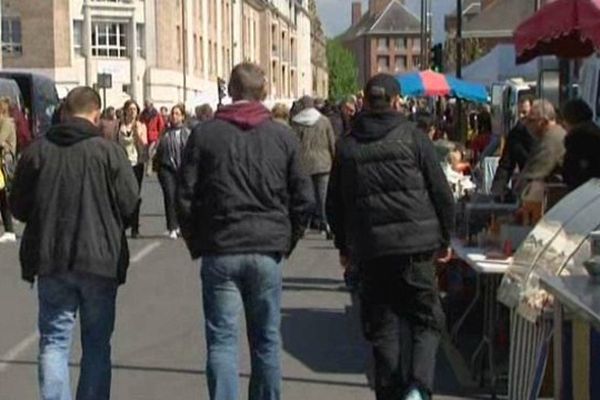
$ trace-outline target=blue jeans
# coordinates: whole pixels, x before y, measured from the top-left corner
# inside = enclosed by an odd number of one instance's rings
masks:
[[[38,281],[39,312],[38,325],[40,333],[39,354],[39,377],[40,395],[42,400],[71,400],[68,363],[71,345],[72,332],[75,325],[77,311],[80,310],[82,355],[76,400],[104,400],[110,398],[111,376],[110,340],[114,328],[115,312],[115,303],[118,285],[116,281],[90,275],[67,273],[56,276],[40,277]]]
[[[249,388],[248,400],[280,400],[281,369],[280,364],[280,334],[282,277],[283,259],[275,255],[248,254],[244,255],[213,256],[203,258],[201,272],[207,348],[207,376],[210,400],[238,400],[239,389],[238,380],[238,336],[242,307],[245,312],[248,339],[250,347],[252,369]]]

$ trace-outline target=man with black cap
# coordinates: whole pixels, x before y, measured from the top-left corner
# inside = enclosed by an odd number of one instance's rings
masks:
[[[437,349],[444,324],[444,317],[437,291],[435,273],[435,261],[444,263],[450,260],[449,242],[454,220],[454,201],[430,139],[397,111],[400,89],[399,83],[392,75],[378,74],[369,81],[365,89],[365,111],[358,116],[350,135],[338,142],[328,193],[327,211],[343,267],[358,265],[361,284],[361,313],[365,335],[372,344],[376,371],[376,400],[409,399],[429,399],[432,393]]]

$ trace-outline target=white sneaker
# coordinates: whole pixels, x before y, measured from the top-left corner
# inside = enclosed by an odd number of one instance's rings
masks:
[[[424,400],[423,397],[419,391],[420,390],[414,389],[412,389],[404,399],[407,400]]]
[[[176,230],[174,230],[169,232],[169,238],[173,240],[174,240],[178,239],[178,235]]]
[[[17,241],[17,239],[15,233],[10,232],[6,232],[1,236],[0,237],[0,243],[13,243]]]

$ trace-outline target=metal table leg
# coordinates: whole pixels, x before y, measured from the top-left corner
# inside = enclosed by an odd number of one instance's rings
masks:
[[[476,275],[476,292],[474,297],[467,307],[464,312],[458,320],[453,326],[450,332],[451,337],[452,341],[456,342],[458,335],[460,329],[464,323],[467,317],[468,317],[479,300],[481,296],[481,287],[482,283],[481,278],[479,272]]]

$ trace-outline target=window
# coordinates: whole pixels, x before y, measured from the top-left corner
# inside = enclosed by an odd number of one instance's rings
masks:
[[[19,18],[9,17],[3,17],[2,20],[2,53],[8,55],[21,55],[23,50],[22,49],[21,22]]]
[[[407,69],[407,60],[406,56],[396,56],[395,59],[395,71],[402,71]]]
[[[378,56],[377,59],[377,72],[387,72],[389,69],[389,57],[387,56]]]
[[[379,38],[378,41],[378,50],[383,51],[387,51],[388,49],[388,38]]]
[[[110,57],[123,58],[127,56],[126,24],[120,23],[101,23],[97,22],[92,24],[92,55],[99,57]]]
[[[176,33],[177,53],[177,62],[180,63],[182,59],[182,44],[181,42],[182,38],[181,34],[181,30],[180,26],[176,26]]]
[[[394,41],[396,50],[406,50],[407,46],[407,39],[405,38],[396,38]]]
[[[413,59],[413,67],[417,68],[421,68],[420,61],[420,57],[418,56],[414,56]]]
[[[204,44],[203,39],[200,35],[199,44],[199,50],[198,48],[199,56],[199,69],[202,71],[204,71],[204,55],[203,50]]]
[[[136,52],[137,56],[143,58],[145,57],[145,25],[143,24],[136,24],[136,41],[137,45]]]
[[[196,34],[194,34],[193,37],[193,41],[194,61],[194,69],[197,70],[199,66],[198,55],[198,39]]]
[[[83,41],[82,39],[83,35],[83,21],[79,20],[73,20],[73,49],[75,54],[79,55],[83,55],[83,49],[82,45]]]
[[[212,75],[214,71],[214,57],[212,53],[213,50],[212,41],[209,40],[208,43],[208,60],[209,70],[209,74]]]
[[[413,38],[412,41],[412,47],[413,51],[416,50],[420,50],[421,48],[421,42],[420,38]]]

